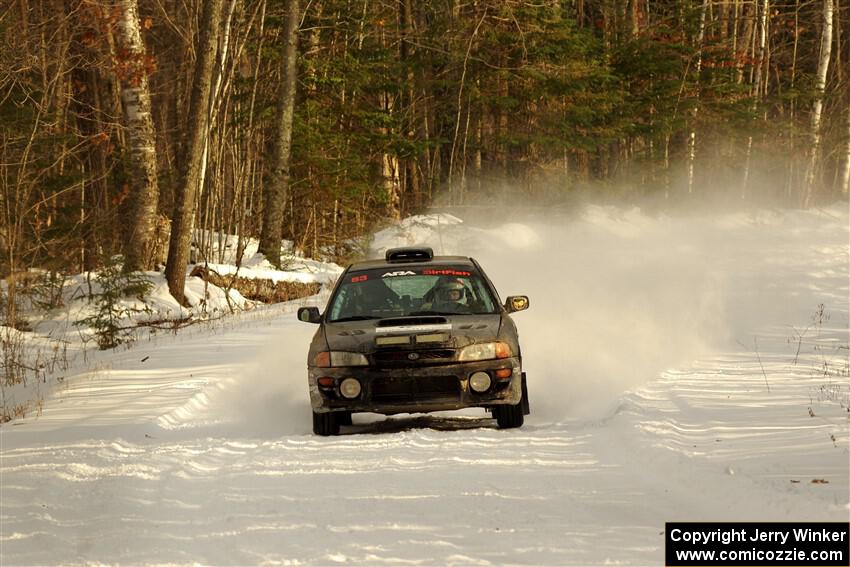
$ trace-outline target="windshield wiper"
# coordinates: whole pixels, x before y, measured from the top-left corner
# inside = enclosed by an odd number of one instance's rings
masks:
[[[351,316],[332,320],[329,322],[333,323],[364,320],[380,319],[382,317],[367,315],[354,315],[356,316]]]

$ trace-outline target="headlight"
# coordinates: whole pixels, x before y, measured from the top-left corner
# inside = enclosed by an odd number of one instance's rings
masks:
[[[353,378],[347,378],[341,382],[340,387],[340,391],[344,398],[352,399],[359,396],[361,391],[361,384],[357,379]]]
[[[479,371],[472,374],[469,379],[469,385],[472,390],[478,393],[482,393],[486,391],[490,388],[492,382],[488,373]]]
[[[492,342],[488,343],[482,343],[470,345],[460,350],[458,361],[474,361],[507,358],[511,356],[511,350],[509,344],[502,342]]]
[[[329,367],[364,366],[368,365],[368,360],[363,354],[343,351],[322,351],[317,354],[314,360],[315,366],[324,368]]]

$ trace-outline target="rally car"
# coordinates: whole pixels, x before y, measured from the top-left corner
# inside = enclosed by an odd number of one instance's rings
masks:
[[[308,382],[313,415],[313,432],[323,436],[339,434],[340,425],[350,425],[352,412],[370,412],[384,414],[431,412],[477,407],[491,411],[501,429],[520,427],[529,411],[527,388],[516,327],[509,314],[529,308],[528,296],[511,296],[502,304],[494,286],[475,259],[461,256],[434,256],[430,247],[388,249],[384,259],[352,263],[338,279],[323,314],[315,307],[301,307],[296,314],[301,321],[319,324],[308,353]]]

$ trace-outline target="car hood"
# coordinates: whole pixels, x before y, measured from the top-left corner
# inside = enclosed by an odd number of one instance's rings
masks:
[[[387,319],[333,323],[326,323],[325,328],[326,339],[330,349],[369,354],[380,348],[406,347],[415,348],[439,347],[446,348],[460,348],[473,343],[496,339],[499,333],[501,322],[501,314],[485,314],[487,315],[429,316],[416,316]]]

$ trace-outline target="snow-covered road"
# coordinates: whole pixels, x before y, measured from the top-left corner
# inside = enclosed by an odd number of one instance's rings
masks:
[[[312,437],[304,374],[306,344],[315,327],[295,321],[293,305],[270,307],[241,315],[215,328],[162,338],[99,358],[96,368],[67,378],[46,401],[42,415],[0,427],[0,561],[3,565],[72,563],[329,564],[662,564],[664,522],[692,520],[847,520],[850,515],[850,369],[848,365],[848,214],[842,210],[660,219],[636,213],[592,208],[570,223],[529,223],[438,231],[438,247],[473,250],[504,295],[526,292],[533,298],[530,312],[518,314],[533,410],[522,430],[499,431],[483,412],[392,418],[361,416],[337,438]]]

